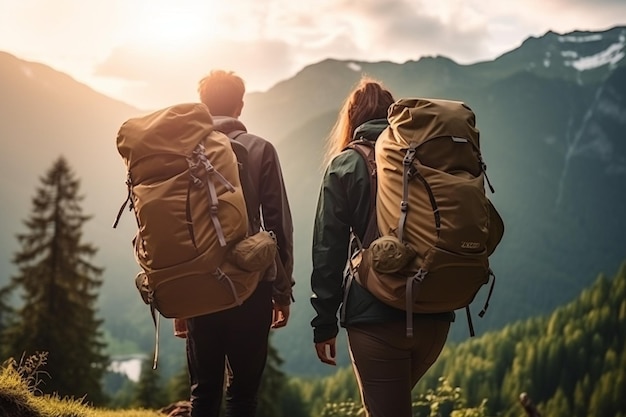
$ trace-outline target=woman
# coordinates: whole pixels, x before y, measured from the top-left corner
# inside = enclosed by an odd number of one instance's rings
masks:
[[[370,212],[370,173],[362,156],[354,150],[345,148],[351,141],[359,139],[374,141],[387,126],[387,110],[394,101],[392,94],[377,81],[364,77],[347,98],[328,139],[327,165],[320,190],[314,226],[312,254],[313,268],[311,283],[313,294],[311,302],[317,314],[312,321],[316,353],[323,363],[335,365],[336,337],[339,332],[337,314],[343,300],[343,272],[346,265],[351,230],[363,241]],[[445,343],[454,313],[424,315],[419,313],[414,316],[414,337],[406,337],[406,313],[382,303],[356,282],[352,281],[343,307],[344,313],[339,324],[347,330],[350,355],[361,393],[362,401],[369,417],[411,417],[411,390],[438,357]]]

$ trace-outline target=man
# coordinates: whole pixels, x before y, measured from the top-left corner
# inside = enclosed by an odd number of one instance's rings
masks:
[[[253,204],[257,209],[251,220],[251,231],[259,231],[262,226],[276,235],[280,264],[268,271],[253,294],[240,306],[227,310],[187,320],[187,356],[191,385],[192,417],[218,417],[224,390],[225,367],[228,366],[229,375],[226,391],[226,417],[252,417],[256,414],[258,392],[268,353],[268,340],[270,328],[280,328],[287,324],[292,294],[293,250],[293,224],[277,153],[271,142],[249,133],[243,123],[238,120],[242,110],[245,88],[243,80],[232,72],[214,70],[199,82],[198,91],[201,102],[207,106],[214,119],[214,129],[235,138],[247,148],[248,158],[247,166],[252,187],[256,195],[245,194],[246,200],[253,199]]]

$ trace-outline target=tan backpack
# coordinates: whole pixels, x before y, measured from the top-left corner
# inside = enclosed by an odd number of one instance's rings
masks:
[[[233,149],[235,145],[226,135],[213,129],[212,118],[206,106],[199,103],[186,103],[169,107],[144,116],[130,119],[120,127],[117,138],[117,148],[127,168],[128,197],[120,209],[112,227],[116,227],[122,212],[128,203],[135,214],[138,230],[133,242],[135,258],[142,271],[136,276],[136,284],[145,302],[150,305],[154,320],[156,311],[168,318],[187,318],[220,311],[239,305],[253,293],[264,270],[274,262],[276,250],[275,241],[269,232],[248,236],[248,214],[240,177],[241,165]],[[245,148],[238,143],[237,153],[245,156]]]
[[[475,125],[475,115],[466,104],[456,101],[420,99],[400,99],[390,107],[388,114],[389,125],[378,138],[374,150],[355,142],[352,146],[362,154],[372,170],[372,200],[376,202],[363,243],[354,234],[351,243],[351,258],[348,264],[348,279],[353,278],[386,304],[406,311],[408,336],[412,335],[412,313],[442,313],[466,308],[470,333],[474,335],[469,308],[479,289],[493,278],[487,301],[480,317],[485,313],[495,280],[488,260],[503,236],[504,226],[501,217],[485,194],[484,180],[494,192],[486,176],[486,166],[481,156],[478,130]]]

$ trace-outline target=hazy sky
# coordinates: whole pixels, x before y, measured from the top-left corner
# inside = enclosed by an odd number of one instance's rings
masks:
[[[101,92],[145,109],[168,105],[180,101],[194,101],[197,81],[210,69],[217,67],[234,70],[245,78],[249,91],[262,91],[295,74],[305,66],[327,58],[403,62],[424,56],[443,55],[463,64],[492,59],[520,45],[528,36],[540,36],[551,30],[562,34],[574,30],[604,30],[617,25],[626,25],[626,0],[298,0],[97,0],[0,0],[0,51],[8,52],[23,60],[41,62],[67,74]]]

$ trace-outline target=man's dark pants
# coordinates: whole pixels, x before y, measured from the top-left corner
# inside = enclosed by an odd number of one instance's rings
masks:
[[[226,360],[232,373],[226,392],[226,417],[253,417],[256,411],[258,391],[267,357],[269,331],[272,320],[272,284],[268,282],[261,282],[253,294],[240,306],[220,312],[194,318],[188,320],[187,356],[191,387],[192,417],[218,417],[224,390]]]

